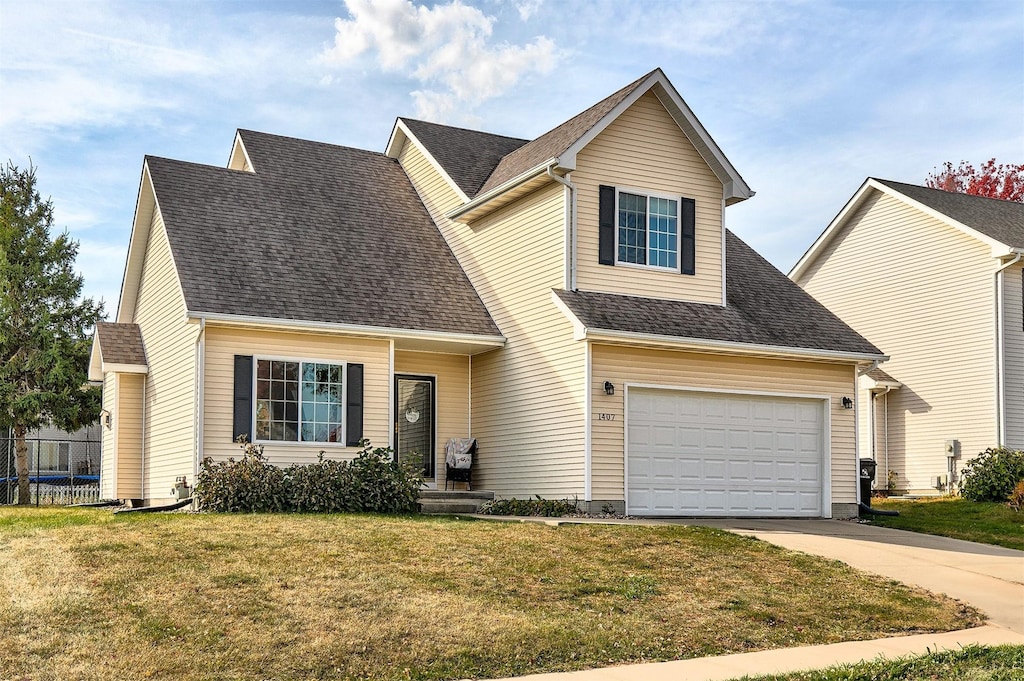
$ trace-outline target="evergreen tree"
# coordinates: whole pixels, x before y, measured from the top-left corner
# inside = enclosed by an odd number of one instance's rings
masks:
[[[50,423],[70,432],[98,419],[101,402],[101,390],[87,385],[91,330],[102,317],[102,306],[91,299],[79,300],[84,280],[73,269],[79,246],[66,232],[52,239],[53,200],[42,200],[36,186],[35,167],[22,170],[9,161],[5,168],[0,168],[0,432],[13,428],[19,504],[29,504],[29,469],[26,432]]]

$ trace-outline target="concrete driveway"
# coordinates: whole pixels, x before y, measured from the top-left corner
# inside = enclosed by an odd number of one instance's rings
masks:
[[[705,520],[677,520],[678,524],[710,526],[750,536],[790,549],[841,561],[859,569],[950,596],[979,608],[988,615],[990,623],[1024,635],[1024,552],[989,545],[838,520],[745,520],[741,519]]]

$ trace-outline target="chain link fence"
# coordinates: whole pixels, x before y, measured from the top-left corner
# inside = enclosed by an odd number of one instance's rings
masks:
[[[33,432],[26,438],[30,486],[30,503],[37,505],[48,504],[64,505],[99,501],[99,481],[101,457],[101,442],[98,427],[89,427],[72,433],[51,429]],[[11,431],[0,431],[0,504],[17,504],[19,500],[18,480],[16,462],[15,440]]]

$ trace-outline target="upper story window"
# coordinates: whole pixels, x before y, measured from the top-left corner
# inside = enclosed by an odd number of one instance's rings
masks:
[[[678,247],[679,237],[678,200],[637,194],[619,190],[618,195],[617,228],[618,232],[618,251],[617,258],[619,262],[674,269],[678,268]]]
[[[673,271],[691,275],[695,273],[695,203],[693,199],[658,194],[631,189],[601,186],[599,206],[599,261],[604,265],[626,264]]]
[[[267,359],[256,359],[254,415],[256,441],[275,441],[344,443],[343,430],[344,396],[343,389],[344,364],[320,362]]]

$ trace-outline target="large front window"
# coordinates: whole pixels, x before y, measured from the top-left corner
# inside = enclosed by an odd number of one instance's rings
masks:
[[[343,431],[344,398],[343,389],[344,365],[324,362],[258,359],[256,363],[255,396],[255,439],[269,441],[324,442],[344,442]]]
[[[679,236],[678,201],[674,199],[620,191],[617,198],[618,262],[673,269],[678,268]]]

